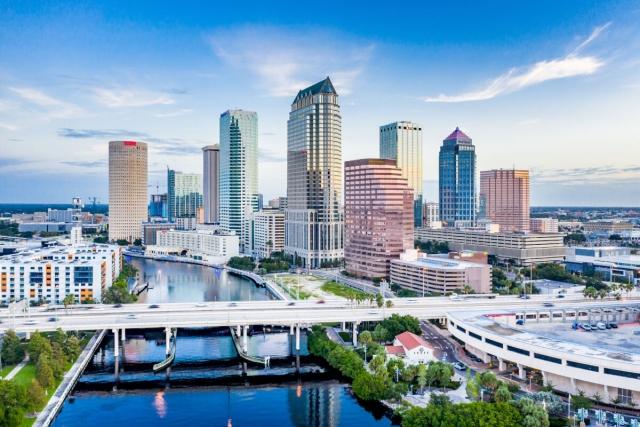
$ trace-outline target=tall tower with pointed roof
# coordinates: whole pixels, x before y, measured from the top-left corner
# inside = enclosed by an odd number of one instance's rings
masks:
[[[288,124],[287,173],[287,189],[288,207],[285,214],[285,252],[293,257],[297,264],[307,268],[316,268],[334,263],[343,259],[344,253],[343,244],[344,224],[342,200],[342,179],[341,118],[337,92],[328,76],[326,79],[299,91],[292,104]]]
[[[475,147],[469,137],[457,127],[444,141],[439,154],[439,195],[440,219],[448,226],[474,226],[477,218],[476,169],[476,158]]]

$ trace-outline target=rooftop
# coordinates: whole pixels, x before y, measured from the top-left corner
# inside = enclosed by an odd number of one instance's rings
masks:
[[[325,79],[306,88],[299,91],[293,103],[295,103],[302,98],[308,96],[323,93],[338,95],[328,75]]]
[[[447,141],[454,140],[458,142],[471,143],[472,141],[470,137],[469,137],[457,127],[456,128],[444,141]]]
[[[431,348],[433,347],[429,344],[421,337],[408,331],[406,331],[394,337],[401,343],[403,347],[409,350],[422,346],[423,347]]]

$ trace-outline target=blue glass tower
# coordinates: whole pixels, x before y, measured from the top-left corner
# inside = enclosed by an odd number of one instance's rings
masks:
[[[448,226],[471,226],[475,225],[477,213],[476,179],[476,160],[475,147],[472,143],[472,139],[457,128],[444,140],[439,155],[439,197],[440,219]]]

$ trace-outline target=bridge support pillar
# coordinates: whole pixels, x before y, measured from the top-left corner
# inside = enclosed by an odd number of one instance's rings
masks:
[[[354,347],[356,347],[358,342],[357,339],[357,333],[358,335],[357,326],[357,322],[353,322],[352,335],[352,342]]]
[[[294,326],[292,323],[290,326],[290,331],[289,333],[292,337],[294,334]]]
[[[517,364],[518,370],[518,375],[519,379],[524,380],[526,379],[526,372],[523,364]]]
[[[300,349],[300,326],[298,323],[295,328],[295,345],[296,353],[299,353]]]
[[[119,358],[119,333],[118,329],[113,329],[114,341],[114,356],[116,359]]]
[[[125,330],[125,329],[124,327],[121,331],[121,339],[123,342],[123,344],[126,339]]]
[[[236,333],[238,337],[239,339],[241,335],[241,327],[242,326],[238,325],[236,327]]]
[[[171,330],[169,327],[168,327],[166,327],[165,330],[165,354],[167,357],[170,353]]]
[[[247,336],[248,326],[246,325],[242,327],[243,332],[242,339],[242,345],[244,353],[247,354],[248,352],[248,338]]]
[[[341,329],[343,333],[344,332],[346,331],[346,322],[343,321],[341,325]]]

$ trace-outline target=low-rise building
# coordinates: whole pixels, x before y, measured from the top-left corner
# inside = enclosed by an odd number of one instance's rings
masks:
[[[18,231],[22,233],[25,232],[39,233],[43,232],[56,233],[69,233],[74,224],[73,223],[55,222],[23,222],[18,225]]]
[[[585,233],[589,234],[593,233],[598,234],[619,234],[626,231],[633,229],[633,224],[623,221],[593,221],[583,223],[583,229]]]
[[[530,228],[531,232],[536,233],[558,233],[559,227],[558,219],[549,217],[550,218],[530,218]]]
[[[273,252],[280,252],[284,251],[285,218],[284,211],[277,209],[264,209],[252,214],[250,219],[251,223],[250,232],[251,238],[249,244],[253,256],[258,259],[269,258]]]
[[[421,337],[408,331],[405,331],[394,338],[393,345],[385,346],[385,352],[388,359],[402,359],[408,365],[426,364],[435,359],[434,354],[434,349],[432,345],[428,343]]]
[[[29,301],[43,301],[61,303],[66,295],[73,295],[77,302],[92,300],[101,301],[103,295],[120,273],[122,249],[118,246],[93,244],[92,245],[58,246],[49,248],[33,249],[6,256],[0,257],[0,302],[5,303],[25,299]]]
[[[500,261],[505,262],[513,261],[515,264],[524,266],[539,263],[560,262],[565,259],[564,233],[516,233],[490,232],[483,230],[446,228],[434,229],[418,228],[416,232],[416,239],[423,241],[435,241],[448,243],[450,251],[471,251],[484,252]]]
[[[636,285],[640,285],[640,255],[632,255],[629,247],[570,247],[568,251],[565,263],[566,270],[576,273],[585,274],[591,274],[598,273],[607,281],[615,281],[631,283]]]
[[[412,291],[416,292],[422,296],[432,293],[440,294],[459,293],[463,291],[467,285],[471,287],[475,293],[489,293],[491,288],[491,266],[487,264],[485,254],[483,263],[480,256],[476,254],[465,254],[453,253],[447,256],[429,256],[425,254],[421,254],[416,250],[408,250],[400,256],[400,259],[391,261],[391,272],[390,277],[391,283]]]
[[[157,232],[160,231],[175,229],[176,225],[175,223],[165,222],[143,222],[141,226],[142,228],[142,244],[146,246],[147,245],[157,245]]]
[[[231,257],[239,255],[239,238],[235,233],[223,231],[215,227],[203,227],[192,231],[170,230],[157,231],[157,246],[167,249],[163,252],[172,253],[178,253],[184,256],[217,264],[221,264],[227,262]],[[158,253],[163,251],[151,244],[147,249],[152,252]]]

